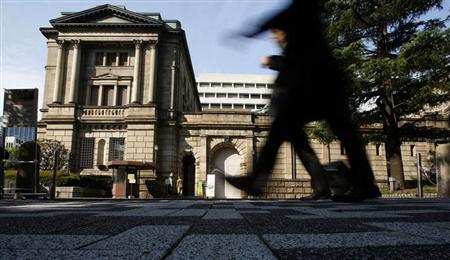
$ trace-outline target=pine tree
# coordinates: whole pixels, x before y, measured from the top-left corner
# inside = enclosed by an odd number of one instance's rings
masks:
[[[352,107],[356,113],[356,121],[360,124],[382,124],[382,136],[386,145],[386,157],[388,168],[388,175],[396,178],[399,189],[404,188],[404,177],[401,150],[403,121],[407,116],[423,114],[426,109],[450,101],[450,32],[445,23],[449,19],[426,19],[425,15],[434,9],[441,8],[442,0],[416,0],[412,1],[400,0],[327,0],[326,4],[327,36],[330,41],[333,51],[351,80],[349,91]]]

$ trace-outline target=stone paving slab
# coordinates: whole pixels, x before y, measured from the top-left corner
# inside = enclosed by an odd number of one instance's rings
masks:
[[[75,249],[93,242],[97,241],[106,237],[107,236],[91,235],[0,235],[0,249],[24,249],[22,248],[31,249]]]
[[[377,199],[358,203],[335,203],[331,201],[309,202],[294,200],[204,200],[61,200],[51,201],[29,200],[24,201],[0,200],[0,259],[192,259],[450,259],[450,199]]]
[[[112,259],[122,259],[126,260],[130,259],[146,259],[145,254],[141,252],[137,252],[133,250],[120,251],[111,249],[113,250],[2,250],[0,257],[1,260],[19,259],[24,260],[51,259],[71,259],[76,260],[99,259],[103,260]]]
[[[361,232],[359,233],[345,233],[323,234],[279,234],[263,235],[264,238],[272,248],[277,249],[313,248],[337,248],[377,246],[416,245],[441,244],[435,241],[427,239],[419,239],[416,237],[404,234],[393,232]]]
[[[183,239],[176,249],[171,254],[167,259],[178,259],[182,260],[187,259],[277,259],[272,254],[272,253],[256,235],[189,235]]]
[[[237,210],[233,209],[210,209],[207,213],[202,219],[242,219],[242,217]]]

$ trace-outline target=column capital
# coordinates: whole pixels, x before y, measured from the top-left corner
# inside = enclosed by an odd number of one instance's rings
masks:
[[[157,46],[159,42],[157,41],[159,40],[151,40],[150,42],[149,40],[149,45],[150,43],[149,48],[151,49],[155,49]]]
[[[66,41],[64,40],[56,40],[57,45],[58,43],[58,48],[62,49],[64,46]]]
[[[140,49],[142,46],[144,42],[143,40],[135,40],[133,41],[135,45],[136,50],[137,49]]]
[[[81,44],[81,40],[76,39],[78,40],[73,40],[71,41],[74,47],[75,48],[79,48]]]

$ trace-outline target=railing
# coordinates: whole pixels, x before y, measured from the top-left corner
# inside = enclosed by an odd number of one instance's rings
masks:
[[[126,109],[124,108],[83,108],[82,110],[81,117],[90,117],[88,118],[96,117],[100,118],[105,117],[122,117],[126,116]]]

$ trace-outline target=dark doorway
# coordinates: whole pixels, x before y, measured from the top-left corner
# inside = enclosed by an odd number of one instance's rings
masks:
[[[186,196],[194,196],[195,186],[195,160],[194,156],[190,155],[188,155],[183,158],[183,195]]]

